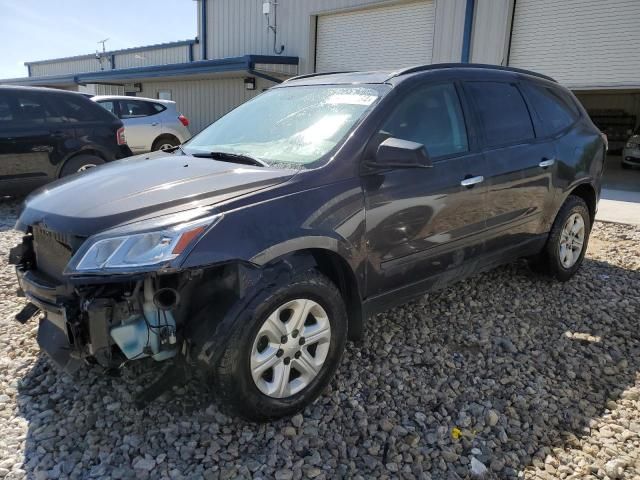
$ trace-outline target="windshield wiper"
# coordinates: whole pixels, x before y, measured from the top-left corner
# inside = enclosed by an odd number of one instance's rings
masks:
[[[209,158],[222,161],[241,164],[264,167],[268,167],[267,163],[263,161],[247,155],[231,153],[227,152],[205,152],[193,153],[192,156],[199,158]]]

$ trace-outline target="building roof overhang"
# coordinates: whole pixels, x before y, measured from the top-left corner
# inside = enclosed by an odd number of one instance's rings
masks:
[[[279,77],[261,69],[264,65],[283,66],[297,66],[299,62],[298,57],[269,55],[246,55],[238,57],[231,57],[212,60],[203,60],[184,63],[126,68],[74,74],[6,79],[0,80],[0,84],[35,86],[66,87],[89,84],[116,84],[138,82],[146,80],[170,78],[206,78],[217,75],[228,75],[234,73],[249,73],[276,82],[282,81]]]

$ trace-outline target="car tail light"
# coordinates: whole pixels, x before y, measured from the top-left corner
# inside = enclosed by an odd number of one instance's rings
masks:
[[[186,127],[190,126],[189,125],[189,121],[184,115],[180,114],[178,118],[181,123]]]
[[[118,129],[116,134],[117,142],[118,145],[126,145],[127,143],[125,133],[125,129],[126,128],[122,127]]]

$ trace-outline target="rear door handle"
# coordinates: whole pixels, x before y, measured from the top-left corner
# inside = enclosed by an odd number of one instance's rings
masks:
[[[547,168],[553,166],[555,162],[555,159],[553,158],[549,158],[551,159],[544,159],[539,163],[539,167],[543,168]]]
[[[485,180],[483,176],[476,176],[474,177],[466,178],[461,181],[459,185],[466,187],[472,187],[477,184],[481,183]]]

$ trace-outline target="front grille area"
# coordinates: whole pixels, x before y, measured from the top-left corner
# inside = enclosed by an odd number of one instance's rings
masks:
[[[37,270],[56,280],[62,281],[64,269],[73,255],[73,240],[70,236],[51,231],[38,227],[33,227],[32,231]]]

